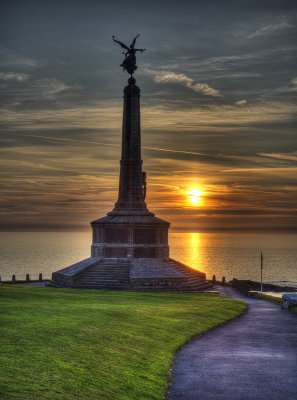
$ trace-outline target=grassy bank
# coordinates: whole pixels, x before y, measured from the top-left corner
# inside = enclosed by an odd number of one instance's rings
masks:
[[[191,338],[237,316],[245,310],[245,303],[210,294],[186,293],[153,293],[77,290],[1,285],[0,290],[1,300],[1,358],[0,397],[4,399],[63,399],[130,400],[163,399],[166,391],[170,367],[175,351]]]
[[[259,293],[253,297],[255,297],[256,298],[271,301],[277,303],[281,305],[282,301],[282,299],[283,298]],[[292,306],[290,310],[296,313],[297,313],[297,306],[293,307]]]

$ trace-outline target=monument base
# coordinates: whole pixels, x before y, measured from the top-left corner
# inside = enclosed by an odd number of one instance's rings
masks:
[[[205,274],[177,261],[172,259],[164,260],[156,258],[139,258],[135,259],[119,258],[107,258],[91,257],[54,273],[51,281],[48,286],[87,289],[97,289],[149,291],[185,291],[189,292],[198,291],[212,287],[211,283],[207,282]]]
[[[197,291],[205,289],[212,285],[206,281],[205,274],[175,260],[169,258],[168,233],[170,223],[154,216],[154,214],[146,210],[115,210],[107,214],[107,216],[91,222],[93,233],[93,241],[91,251],[91,257],[63,269],[52,274],[52,280],[48,286],[61,287],[95,289],[165,291]]]

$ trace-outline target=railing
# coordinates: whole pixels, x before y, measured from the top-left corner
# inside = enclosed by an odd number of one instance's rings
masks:
[[[223,276],[221,281],[219,281],[217,280],[215,275],[213,275],[212,280],[211,280],[213,284],[214,284],[218,283],[222,285],[226,285],[227,283],[226,284],[226,280],[225,276]]]
[[[13,274],[12,275],[4,274],[0,276],[0,283],[21,283],[40,282],[44,281],[51,280],[51,274],[46,273],[42,273],[36,274]]]

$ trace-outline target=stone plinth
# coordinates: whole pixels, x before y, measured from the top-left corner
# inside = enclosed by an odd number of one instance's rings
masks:
[[[159,258],[107,258],[91,257],[54,273],[49,286],[88,289],[134,290],[157,291],[185,291],[189,292],[202,290],[212,286],[205,279],[205,274],[191,268],[173,259],[163,260]]]
[[[93,231],[93,241],[91,253],[93,257],[110,257],[143,258],[155,258],[169,259],[168,233],[169,223],[153,216],[146,215],[144,216],[135,215],[125,216],[117,216],[109,215],[91,223]]]

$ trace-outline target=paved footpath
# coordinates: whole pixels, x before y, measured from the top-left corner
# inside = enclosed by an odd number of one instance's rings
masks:
[[[248,306],[247,312],[240,317],[193,340],[183,349],[177,353],[172,370],[172,382],[168,392],[167,400],[297,400],[297,314],[279,309],[280,305],[266,301],[247,298],[230,287],[224,287],[217,285],[214,289],[219,291],[220,295],[245,301]]]

